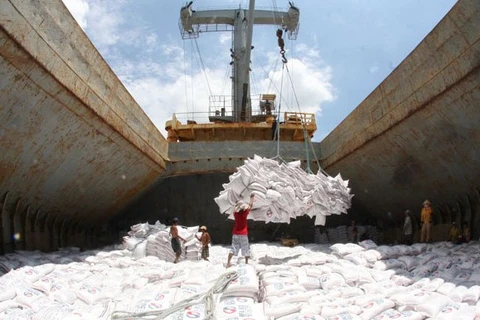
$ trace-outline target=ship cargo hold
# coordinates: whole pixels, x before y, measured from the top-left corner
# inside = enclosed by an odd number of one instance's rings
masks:
[[[2,227],[0,249],[3,253],[18,249],[39,249],[47,251],[70,245],[88,248],[117,241],[120,233],[136,222],[159,220],[165,222],[176,215],[187,225],[208,224],[217,235],[219,243],[228,243],[232,223],[220,217],[214,199],[230,174],[248,158],[256,154],[266,157],[276,156],[276,143],[270,140],[207,141],[176,141],[162,135],[132,97],[75,21],[61,1],[44,2],[9,0],[1,2],[0,91],[0,182]],[[480,3],[470,0],[457,1],[453,8],[408,56],[359,106],[322,141],[310,144],[310,157],[306,154],[304,141],[282,141],[279,152],[286,161],[299,160],[315,172],[321,167],[333,177],[338,173],[350,181],[355,196],[348,216],[330,220],[331,226],[348,223],[349,218],[377,226],[385,231],[385,240],[392,234],[388,229],[397,227],[407,207],[417,214],[423,200],[428,198],[434,204],[435,222],[439,227],[452,221],[470,221],[475,238],[480,225],[479,164],[479,113]],[[287,231],[302,241],[313,241],[315,231],[309,218],[304,218],[280,228],[256,223],[252,226],[252,240],[269,240],[279,232]],[[319,159],[319,163],[312,157],[313,151]]]

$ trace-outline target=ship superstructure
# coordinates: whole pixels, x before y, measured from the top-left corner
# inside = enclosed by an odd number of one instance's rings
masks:
[[[165,125],[168,135],[168,142],[197,141],[219,141],[272,140],[278,138],[283,141],[302,141],[312,137],[316,129],[315,115],[310,113],[294,112],[277,112],[277,94],[261,94],[253,99],[250,93],[250,64],[251,58],[253,25],[278,25],[276,34],[283,62],[286,63],[283,35],[287,35],[289,39],[296,39],[298,33],[300,12],[298,8],[291,2],[288,11],[268,10],[255,10],[255,0],[250,0],[248,9],[216,10],[197,11],[192,9],[192,1],[180,9],[180,28],[183,39],[195,39],[203,32],[230,31],[233,35],[233,44],[230,50],[232,61],[232,91],[230,96],[210,96],[208,115],[209,123],[199,123],[193,120],[187,120],[187,123],[181,123],[175,114]],[[277,131],[281,131],[281,135],[277,135]]]

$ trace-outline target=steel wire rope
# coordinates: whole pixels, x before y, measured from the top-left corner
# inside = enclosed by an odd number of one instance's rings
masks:
[[[194,87],[193,84],[193,80],[194,76],[193,73],[194,55],[193,44],[194,43],[190,42],[190,84],[192,104],[192,117],[193,117],[195,110]],[[188,115],[187,113],[187,117],[188,119]]]
[[[206,73],[206,69],[203,60],[198,44],[196,37],[195,40],[195,44],[198,56],[198,58],[200,62],[202,71],[204,75],[206,81],[210,96],[212,95],[212,91],[209,83],[207,74]]]
[[[319,169],[323,173],[329,176],[321,167],[315,152],[313,148],[313,143],[312,145],[311,140],[307,133],[305,121],[302,120],[302,125],[303,129],[306,148],[307,165],[307,169],[311,174],[312,172],[310,168],[310,162],[309,157],[307,140],[309,140],[315,157],[315,160]],[[289,71],[288,66],[286,66],[287,74],[289,78],[292,88],[292,92],[296,102],[299,111],[301,114],[301,110],[300,106],[294,85]]]
[[[279,121],[281,113],[281,108],[282,98],[283,88],[284,72],[286,64],[284,62],[282,69],[281,79],[280,92],[280,100],[277,113],[277,122],[275,138],[277,139],[277,155],[273,158],[276,159],[280,159],[281,162],[286,162],[281,158],[280,153],[280,125]]]
[[[183,41],[183,61],[184,73],[185,91],[185,103],[187,111],[187,115],[189,111],[189,109],[188,92],[187,73],[186,53],[185,45],[185,41]]]

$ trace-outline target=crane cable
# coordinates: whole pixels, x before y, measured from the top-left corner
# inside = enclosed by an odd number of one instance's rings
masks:
[[[302,118],[302,123],[304,135],[305,144],[306,148],[307,166],[307,170],[309,173],[313,173],[312,172],[310,168],[310,164],[308,148],[308,142],[309,140],[310,144],[312,151],[315,157],[315,160],[319,169],[323,173],[328,176],[329,176],[321,167],[314,149],[313,144],[310,138],[307,133],[305,121],[304,122]],[[298,99],[292,79],[289,71],[288,66],[286,66],[287,74],[291,84],[293,93],[299,112],[301,113],[300,105]]]
[[[278,44],[280,48],[280,53],[282,57],[282,62],[283,62],[281,83],[279,105],[277,119],[280,119],[280,113],[282,97],[283,85],[283,78],[284,70],[286,70],[289,79],[291,84],[293,93],[299,112],[301,113],[300,105],[298,99],[292,79],[290,73],[287,63],[288,61],[285,55],[284,40],[282,36],[284,30],[278,29],[276,33],[278,40]],[[303,121],[307,119],[301,119],[303,129],[306,155],[307,167],[306,171],[309,173],[313,173],[310,167],[309,148],[308,143],[309,141],[318,167],[324,174],[329,175],[321,168],[317,157],[311,140],[307,133],[305,121]],[[276,129],[277,149],[277,153],[276,158],[283,160],[280,156],[280,126],[278,123]]]

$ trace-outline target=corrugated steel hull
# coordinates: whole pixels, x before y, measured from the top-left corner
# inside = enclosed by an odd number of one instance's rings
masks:
[[[11,1],[0,2],[0,206],[2,217],[2,249],[10,250],[15,247],[49,249],[68,244],[65,240],[84,242],[85,234],[96,235],[106,231],[100,227],[137,195],[142,190],[153,184],[164,170],[168,144],[101,57],[60,1],[38,2]]]

